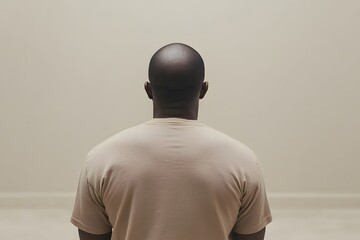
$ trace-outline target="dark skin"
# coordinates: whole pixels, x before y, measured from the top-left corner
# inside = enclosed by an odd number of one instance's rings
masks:
[[[155,53],[150,61],[149,68],[149,82],[145,82],[145,90],[148,96],[153,102],[153,118],[168,118],[173,117],[194,120],[198,118],[199,99],[204,97],[208,89],[208,83],[204,82],[205,70],[204,63],[200,55],[195,50],[188,46],[181,44],[171,44],[162,48]]]
[[[158,50],[153,56],[149,65],[149,82],[145,82],[144,87],[148,97],[153,101],[153,118],[179,118],[192,120],[196,120],[198,116],[199,100],[204,97],[208,89],[208,83],[204,81],[205,72],[204,63],[201,57],[195,50],[188,46],[183,44],[176,43],[170,44]],[[265,228],[258,232],[251,234],[239,234],[231,231],[230,240],[264,240]],[[79,229],[80,240],[110,240],[112,233],[96,235],[85,232]]]
[[[79,229],[78,230],[80,240],[111,240],[112,232],[104,234],[99,234],[101,235],[95,234],[91,234],[86,232]]]
[[[194,100],[194,101],[190,103],[186,103],[180,102],[179,103],[167,104],[164,106],[159,106],[159,105],[155,99],[154,101],[154,96],[153,96],[151,84],[147,81],[144,85],[145,90],[149,98],[153,100],[153,118],[169,118],[171,117],[176,118],[180,118],[192,120],[196,120],[198,118],[198,114],[199,100]],[[202,99],[205,95],[207,91],[208,87],[208,84],[209,83],[206,82],[202,83],[201,88],[198,99]],[[178,107],[180,106],[184,106],[184,105],[188,107]]]
[[[265,235],[265,230],[267,229],[264,227],[263,229],[255,233],[251,234],[240,234],[233,232],[231,233],[230,238],[232,240],[263,240]]]

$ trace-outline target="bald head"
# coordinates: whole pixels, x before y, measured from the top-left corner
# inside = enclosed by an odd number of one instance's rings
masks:
[[[161,48],[153,55],[150,61],[148,75],[150,83],[149,82],[145,83],[145,89],[150,99],[152,99],[154,104],[154,116],[182,116],[186,118],[196,118],[199,99],[203,98],[207,90],[207,82],[204,82],[205,70],[204,63],[199,53],[188,45],[177,43],[172,43]]]
[[[171,89],[181,89],[189,86],[190,85],[200,85],[204,79],[204,63],[199,53],[189,46],[179,43],[174,43],[165,46],[158,50],[153,56],[150,61],[149,68],[149,79],[152,85],[161,86]]]

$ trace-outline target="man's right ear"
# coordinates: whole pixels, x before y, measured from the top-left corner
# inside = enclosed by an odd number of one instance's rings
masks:
[[[149,99],[153,99],[153,96],[150,82],[146,81],[144,84],[144,88],[146,92]]]

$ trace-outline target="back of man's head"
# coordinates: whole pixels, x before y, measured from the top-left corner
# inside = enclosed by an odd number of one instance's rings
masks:
[[[148,75],[154,97],[157,101],[165,103],[170,102],[190,102],[199,98],[199,94],[202,82],[204,81],[205,71],[204,63],[202,58],[198,52],[189,46],[181,43],[173,43],[165,46],[158,50],[152,57],[150,61]]]

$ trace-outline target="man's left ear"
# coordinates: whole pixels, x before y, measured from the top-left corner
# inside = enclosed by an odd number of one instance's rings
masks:
[[[201,86],[200,94],[199,98],[202,99],[203,99],[206,94],[208,90],[208,84],[209,86],[208,82],[203,82]]]
[[[146,92],[149,99],[153,99],[152,91],[150,82],[147,82],[147,80],[144,84],[144,88]]]

